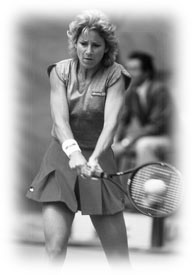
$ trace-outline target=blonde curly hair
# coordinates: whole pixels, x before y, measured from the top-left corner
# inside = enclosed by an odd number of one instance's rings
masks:
[[[69,50],[73,58],[77,58],[76,45],[78,39],[80,34],[87,29],[90,30],[94,30],[98,32],[100,36],[104,39],[107,50],[107,51],[104,55],[102,60],[102,64],[106,67],[107,67],[113,64],[115,60],[118,53],[118,42],[116,36],[116,32],[115,34],[116,29],[114,25],[110,23],[108,19],[104,14],[99,11],[95,10],[90,10],[84,12],[76,17],[76,19],[69,24],[69,30],[67,31],[69,47]]]

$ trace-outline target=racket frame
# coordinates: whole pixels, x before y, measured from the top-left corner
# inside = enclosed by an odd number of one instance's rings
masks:
[[[166,167],[175,173],[181,180],[181,174],[179,170],[178,170],[173,166],[172,165],[165,162],[149,162],[142,165],[125,171],[113,173],[114,174],[108,174],[104,172],[98,176],[96,177],[106,179],[110,181],[121,189],[127,196],[134,208],[141,213],[150,217],[156,218],[160,218],[169,216],[175,213],[178,209],[180,204],[172,211],[169,212],[171,213],[164,214],[166,213],[158,214],[152,214],[149,210],[148,212],[141,209],[134,200],[131,195],[131,190],[132,184],[136,174],[142,169],[148,166],[152,165],[161,166],[162,168]],[[124,190],[124,188],[114,181],[113,180],[114,177],[126,175],[127,174],[131,174],[130,178],[127,181],[127,190]]]

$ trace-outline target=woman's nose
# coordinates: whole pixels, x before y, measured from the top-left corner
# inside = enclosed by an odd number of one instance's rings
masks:
[[[92,52],[92,46],[90,45],[89,44],[86,50],[86,53],[89,54],[93,53]]]

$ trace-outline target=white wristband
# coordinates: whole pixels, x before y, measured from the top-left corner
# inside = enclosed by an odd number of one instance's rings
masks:
[[[69,139],[65,141],[62,144],[62,148],[65,153],[69,158],[71,154],[76,151],[80,151],[81,153],[81,150],[77,142],[73,139]]]

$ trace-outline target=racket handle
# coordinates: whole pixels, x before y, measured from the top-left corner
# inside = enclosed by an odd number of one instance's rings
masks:
[[[108,176],[105,172],[101,171],[103,172],[99,171],[95,171],[92,173],[92,177],[95,178],[108,178]]]

